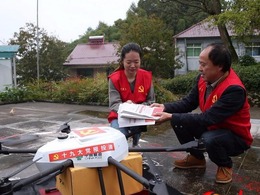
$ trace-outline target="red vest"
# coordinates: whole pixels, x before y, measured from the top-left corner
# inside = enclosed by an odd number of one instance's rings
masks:
[[[239,136],[243,138],[246,143],[250,146],[253,140],[253,139],[250,133],[251,124],[250,121],[250,113],[249,111],[250,107],[246,97],[246,100],[241,110],[226,119],[220,123],[208,127],[209,130],[220,129],[229,129]],[[229,74],[226,79],[216,86],[216,87],[209,96],[205,102],[204,98],[206,90],[206,82],[201,77],[198,84],[199,96],[199,105],[202,112],[204,112],[210,108],[221,96],[222,94],[229,86],[234,85],[238,85],[244,88],[245,88],[241,81],[233,70],[231,69]]]
[[[152,82],[152,73],[142,69],[138,69],[136,77],[134,90],[132,93],[130,86],[130,85],[124,72],[124,70],[119,70],[111,74],[109,77],[117,91],[118,91],[121,97],[122,102],[126,102],[127,100],[131,100],[136,103],[139,104],[145,102],[148,94],[149,93]],[[112,111],[111,110],[108,117],[108,121],[110,122],[114,119],[118,118],[118,114],[116,112]]]

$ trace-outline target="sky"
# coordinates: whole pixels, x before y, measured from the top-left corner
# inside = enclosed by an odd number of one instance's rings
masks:
[[[49,35],[53,35],[62,41],[69,42],[73,41],[77,39],[86,32],[89,27],[96,29],[100,21],[112,26],[117,19],[126,19],[126,14],[132,3],[137,4],[139,0],[6,0],[2,0],[0,6],[0,45],[7,44],[8,40],[13,37],[16,31],[18,34],[20,28],[26,26],[26,23],[33,23],[36,27],[37,23],[37,1],[38,1],[38,24],[39,28],[44,29]]]

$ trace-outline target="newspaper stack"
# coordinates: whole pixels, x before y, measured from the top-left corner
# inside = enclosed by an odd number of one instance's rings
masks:
[[[127,103],[123,103],[119,105],[118,116],[119,127],[139,126],[146,125],[154,125],[156,120],[160,117],[155,116],[153,115],[157,112],[162,112],[163,110],[163,108],[159,107],[151,107],[146,105],[140,104],[133,104]]]

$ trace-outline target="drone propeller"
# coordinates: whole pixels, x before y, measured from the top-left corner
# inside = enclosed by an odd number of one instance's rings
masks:
[[[0,180],[0,185],[4,184],[4,183],[8,182],[9,179],[17,174],[21,172],[38,161],[43,157],[39,158],[34,161],[28,163],[24,166],[17,170],[5,177],[1,179]]]
[[[0,141],[0,154],[7,154],[5,155],[16,153],[14,154],[22,153],[20,154],[29,153],[36,153],[37,151],[37,149],[2,149],[2,144]]]
[[[73,167],[73,161],[71,159],[67,159],[66,161],[59,163],[56,164],[52,167],[46,170],[36,174],[28,178],[21,180],[13,186],[13,191],[17,191],[21,189],[23,187],[27,185],[35,182],[38,181],[38,180],[57,172],[62,173],[65,169],[69,167]]]
[[[152,190],[155,194],[158,194],[169,195],[168,192],[168,190],[166,184],[163,180],[162,177],[154,163],[148,154],[143,154],[146,156],[144,156],[147,161],[149,165],[149,169],[146,170],[152,174],[150,175],[154,175],[153,176],[149,182]]]
[[[71,132],[70,125],[67,124],[73,119],[71,117],[68,121],[61,125],[59,129],[56,131],[59,132],[65,133],[69,134]]]
[[[7,146],[11,146],[20,144],[31,141],[35,140],[39,138],[39,135],[25,134],[18,134],[20,135],[15,135],[7,137],[1,138],[0,137],[0,142]]]
[[[4,144],[6,146],[12,146],[20,144],[27,142],[32,141],[39,139],[40,136],[37,134],[30,134],[26,133],[24,134],[18,134],[6,137],[0,137],[0,143]],[[71,117],[68,121],[61,125],[57,132],[60,132],[68,134],[71,132],[70,125],[67,124],[73,119]],[[29,151],[28,153],[30,153]]]

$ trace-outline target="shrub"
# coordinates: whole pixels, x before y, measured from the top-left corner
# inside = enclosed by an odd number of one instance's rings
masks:
[[[29,101],[33,100],[38,101],[47,100],[51,100],[53,96],[53,91],[55,91],[55,82],[47,82],[40,80],[39,83],[36,79],[34,82],[29,83],[26,85],[27,93],[27,99],[25,100]]]
[[[6,87],[4,91],[0,93],[0,101],[5,103],[22,102],[27,99],[26,96],[27,91],[26,88],[20,87],[22,88]]]
[[[250,105],[253,106],[260,106],[260,90],[259,92],[260,86],[260,64],[258,64],[254,66],[234,66],[234,69],[242,81],[248,93],[248,97]]]
[[[184,75],[179,75],[172,79],[168,79],[164,80],[161,81],[161,85],[166,89],[170,91],[174,94],[185,94],[189,92],[193,86],[195,82],[197,75],[199,74],[198,71],[192,71]]]
[[[154,83],[155,99],[157,103],[159,103],[172,102],[178,100],[178,97],[166,89],[160,84],[160,80],[158,79],[154,79]]]
[[[85,79],[87,84],[83,85],[78,95],[80,104],[93,104],[108,105],[108,83],[107,78],[105,74],[97,74],[95,78],[87,78]]]
[[[74,78],[69,78],[63,81],[58,82],[55,84],[55,88],[53,85],[52,97],[52,101],[57,101],[65,103],[75,102],[76,104],[79,100],[78,95],[84,86],[89,84],[88,83],[87,80],[78,78],[79,77],[72,77]]]
[[[0,94],[0,101],[4,103],[14,103],[33,100],[38,101],[44,100],[65,103],[91,104],[104,105],[108,105],[108,84],[106,74],[99,74],[94,78],[86,78],[82,79],[78,78],[72,78],[57,82],[53,82],[35,81],[23,87],[15,88],[7,88],[2,92]],[[154,87],[156,98],[156,102],[161,103],[170,102],[178,100],[178,96],[186,95],[193,86],[198,74],[197,70],[184,75],[179,75],[172,79],[162,79],[154,78]],[[239,76],[247,89],[249,101],[252,107],[253,105],[260,106],[260,94],[259,90],[260,86],[260,64],[253,66],[234,66],[234,70]]]
[[[254,66],[234,66],[234,70],[238,75],[244,84],[247,90],[247,91],[252,92],[259,92],[260,86],[260,64],[258,64]]]
[[[244,66],[249,66],[257,64],[257,63],[254,57],[248,55],[244,55],[244,56],[239,57],[239,65]]]

